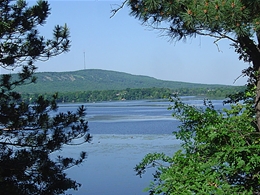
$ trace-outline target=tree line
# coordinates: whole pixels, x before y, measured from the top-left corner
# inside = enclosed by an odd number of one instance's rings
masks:
[[[208,89],[210,88],[182,88],[178,89],[160,88],[144,88],[132,89],[128,88],[123,90],[100,90],[90,91],[68,92],[64,92],[58,93],[57,102],[60,103],[83,102],[91,102],[106,101],[129,100],[154,99],[163,99],[168,98],[172,95],[177,94],[180,96],[201,96],[207,98],[215,99],[224,98],[231,93],[235,93],[243,91],[245,87],[241,86],[237,87],[223,87]],[[42,94],[37,93],[31,94],[27,93],[22,95],[24,101],[29,102],[33,102],[41,95],[47,99],[52,97],[53,95],[52,93],[48,93]]]

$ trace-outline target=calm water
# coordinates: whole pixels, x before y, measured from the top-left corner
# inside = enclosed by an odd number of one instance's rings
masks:
[[[64,147],[62,153],[73,157],[78,155],[81,150],[87,151],[88,157],[82,165],[72,168],[67,171],[68,175],[82,184],[81,188],[77,191],[67,191],[68,194],[86,195],[147,195],[148,193],[142,190],[149,185],[150,180],[152,180],[152,170],[147,172],[142,179],[135,175],[134,168],[148,152],[164,152],[171,155],[180,148],[180,141],[175,139],[172,132],[177,130],[179,122],[171,116],[172,112],[167,109],[171,102],[165,101],[123,101],[121,102],[114,102],[94,103],[84,104],[87,109],[87,116],[89,123],[89,129],[93,137],[92,143],[78,146],[68,147]],[[79,105],[75,104],[64,104],[60,106],[60,111],[75,111]],[[203,100],[185,99],[187,103],[198,106],[203,106]],[[222,107],[222,101],[213,101],[216,108]]]

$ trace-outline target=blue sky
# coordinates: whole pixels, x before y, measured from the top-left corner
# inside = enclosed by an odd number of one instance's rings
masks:
[[[85,64],[87,69],[101,69],[118,71],[138,75],[145,75],[165,80],[182,81],[186,82],[216,84],[241,85],[245,84],[246,80],[245,78],[240,79],[233,84],[234,80],[241,74],[241,70],[249,65],[238,60],[238,56],[230,46],[228,41],[219,41],[219,47],[222,52],[219,52],[217,46],[213,43],[214,39],[202,37],[195,38],[177,42],[173,41],[169,41],[169,37],[160,36],[159,31],[152,31],[141,25],[141,22],[129,15],[129,9],[126,7],[120,11],[112,18],[110,18],[111,5],[115,4],[119,4],[123,1],[75,1],[53,0],[49,1],[52,10],[46,24],[40,29],[43,35],[50,37],[54,25],[67,23],[70,29],[71,34],[72,46],[70,52],[53,58],[46,62],[42,63],[36,63],[39,72],[53,71],[57,72],[64,71],[71,71],[84,69],[84,51],[85,53]],[[31,5],[34,1],[29,1]]]

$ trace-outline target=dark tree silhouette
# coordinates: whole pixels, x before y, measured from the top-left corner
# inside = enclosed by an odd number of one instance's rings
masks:
[[[20,69],[19,73],[15,75],[9,74],[3,74],[0,78],[0,188],[0,194],[27,194],[62,194],[68,189],[76,189],[81,185],[66,176],[64,170],[72,166],[82,163],[86,156],[86,152],[81,152],[78,159],[67,157],[57,156],[56,159],[50,157],[50,154],[61,149],[64,144],[81,144],[90,141],[91,137],[88,133],[88,124],[85,118],[85,110],[84,106],[79,107],[75,113],[70,112],[64,113],[54,113],[58,109],[56,102],[57,94],[54,94],[52,99],[44,99],[41,95],[32,105],[22,101],[20,94],[15,91],[15,87],[26,84],[36,82],[34,75],[36,68],[34,64],[37,60],[44,61],[65,52],[69,51],[70,44],[69,35],[69,30],[66,24],[63,26],[55,26],[52,39],[47,39],[39,34],[37,27],[44,24],[50,12],[49,4],[45,1],[38,1],[34,6],[28,6],[26,2],[22,0],[4,0],[0,2],[0,66],[5,69],[12,70],[16,68]]]

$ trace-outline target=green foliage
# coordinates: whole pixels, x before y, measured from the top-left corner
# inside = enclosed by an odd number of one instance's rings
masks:
[[[155,26],[163,22],[170,25],[169,34],[171,37],[180,39],[188,36],[192,36],[199,34],[211,33],[217,35],[221,34],[226,35],[230,33],[235,33],[239,36],[252,36],[254,32],[258,31],[260,26],[260,18],[257,10],[260,6],[259,1],[233,0],[216,0],[212,1],[206,0],[186,0],[170,1],[148,0],[132,0],[127,2],[131,9],[131,14],[143,21],[151,24]]]
[[[21,93],[36,93],[40,94],[47,93],[53,93],[57,92],[61,93],[70,92],[91,91],[100,90],[123,90],[127,88],[133,89],[150,88],[166,88],[178,90],[179,89],[195,89],[213,90],[219,88],[237,88],[233,86],[210,84],[202,84],[182,82],[172,81],[167,81],[161,80],[146,76],[135,75],[119,72],[103,70],[91,69],[76,71],[66,72],[48,72],[36,73],[37,80],[37,84],[32,84],[20,86],[15,89]],[[16,76],[15,74],[12,76]]]
[[[154,181],[149,188],[150,194],[259,194],[260,190],[260,158],[258,154],[260,153],[260,135],[255,124],[255,119],[253,110],[247,108],[253,105],[239,103],[231,104],[231,108],[220,111],[215,110],[211,102],[205,101],[205,107],[201,108],[196,107],[185,104],[177,98],[173,98],[173,104],[169,109],[173,110],[173,116],[181,121],[180,130],[173,133],[177,138],[183,141],[182,146],[183,150],[178,151],[172,156],[166,156],[163,154],[148,154],[141,163],[136,166],[137,174],[143,174],[150,165],[157,167]]]
[[[126,0],[123,4],[127,4],[131,9],[131,14],[153,29],[160,30],[172,39],[179,40],[199,35],[213,37],[216,43],[223,39],[228,39],[238,55],[239,60],[249,63],[249,67],[242,71],[243,76],[248,76],[248,85],[245,93],[239,92],[230,96],[230,100],[226,101],[232,104],[230,109],[224,109],[220,112],[215,110],[211,103],[205,102],[205,108],[198,108],[184,104],[177,99],[173,99],[174,105],[170,108],[174,111],[173,116],[180,120],[182,124],[179,131],[175,132],[176,137],[183,141],[183,150],[167,158],[163,155],[149,155],[135,168],[140,175],[150,165],[158,165],[155,177],[155,182],[149,188],[151,194],[260,194],[260,169],[259,165],[260,159],[259,155],[260,151],[259,143],[260,137],[260,55],[259,47],[260,41],[260,17],[259,13],[260,1],[236,0],[178,0],[174,1],[168,0]],[[157,160],[162,161],[162,165],[155,163]],[[111,10],[116,13],[121,8]],[[169,163],[166,167],[163,163]]]
[[[20,72],[16,75],[7,74],[1,75],[0,82],[0,184],[1,194],[5,195],[49,194],[62,194],[68,189],[76,189],[81,185],[66,176],[65,170],[70,167],[82,163],[86,156],[86,152],[82,152],[77,159],[59,156],[55,159],[50,158],[50,154],[61,149],[64,144],[73,144],[73,140],[78,139],[82,141],[76,144],[88,142],[91,138],[88,132],[88,124],[85,118],[85,108],[80,106],[76,113],[68,112],[66,113],[52,114],[57,108],[57,94],[52,95],[48,100],[40,96],[30,103],[23,101],[20,93],[16,91],[16,87],[35,82],[34,73],[36,69],[34,62],[38,60],[47,60],[51,57],[58,55],[69,50],[70,43],[69,38],[69,32],[67,26],[55,26],[53,33],[53,39],[46,39],[38,33],[37,27],[44,24],[49,14],[50,9],[47,1],[43,1],[39,0],[34,6],[29,7],[25,1],[21,0],[5,0],[0,2],[0,66],[8,70],[19,68]]]
[[[198,35],[211,37],[215,39],[214,43],[217,45],[217,42],[224,39],[228,39],[238,55],[239,55],[239,59],[250,63],[248,67],[242,71],[242,74],[249,77],[249,83],[257,86],[258,92],[260,88],[258,82],[259,78],[258,73],[260,69],[260,54],[259,50],[260,32],[260,16],[258,10],[260,7],[260,2],[257,0],[253,1],[241,0],[179,0],[175,1],[145,0],[127,0],[123,3],[128,5],[131,9],[131,14],[143,22],[147,26],[161,31],[172,39],[178,40],[185,39],[189,37],[195,37]],[[112,12],[116,12],[121,8],[112,10]],[[260,120],[258,120],[258,125],[260,128]],[[260,115],[258,112],[257,119]],[[259,108],[255,111],[259,112]]]
[[[61,103],[82,102],[89,102],[106,101],[129,100],[153,99],[163,99],[168,98],[172,94],[177,94],[181,96],[196,96],[205,97],[213,99],[225,98],[231,92],[239,94],[245,87],[221,87],[217,88],[213,88],[209,89],[205,88],[182,88],[178,89],[156,88],[152,88],[132,89],[128,88],[124,90],[111,90],[91,91],[69,92],[58,93],[57,102]],[[36,100],[40,94],[34,93],[36,94],[22,94],[23,101],[28,102],[32,102]],[[46,93],[42,95],[46,98],[51,98],[52,94]]]

